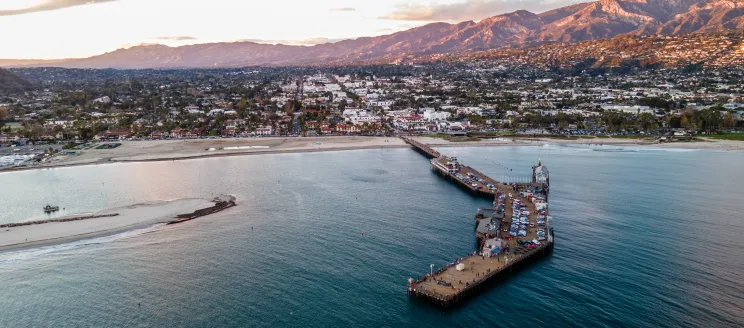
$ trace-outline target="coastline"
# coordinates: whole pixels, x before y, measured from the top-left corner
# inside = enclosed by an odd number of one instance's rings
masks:
[[[68,157],[56,162],[33,166],[0,169],[0,173],[105,164],[171,161],[219,157],[295,153],[304,153],[391,148],[405,148],[410,147],[397,137],[362,137],[358,136],[340,137],[282,137],[239,139],[201,139],[134,141],[123,142],[121,147],[104,150],[91,149],[83,151],[81,155]],[[507,146],[541,146],[546,144],[599,146],[633,146],[674,149],[697,149],[731,151],[744,150],[744,142],[738,141],[706,139],[694,142],[654,143],[647,140],[616,138],[583,138],[574,140],[551,138],[508,137],[475,141],[449,141],[444,139],[423,136],[413,137],[413,139],[436,147],[484,147]],[[221,147],[258,146],[267,148],[220,150]]]
[[[744,150],[744,142],[740,141],[724,140],[717,140],[704,137],[702,141],[684,142],[660,143],[653,143],[648,140],[619,138],[583,138],[571,140],[567,139],[543,137],[509,137],[489,139],[484,139],[477,141],[449,141],[444,139],[421,136],[412,138],[415,140],[427,144],[433,147],[481,147],[504,146],[541,146],[545,144],[570,145],[601,146],[634,146],[654,148],[714,150],[731,151]]]
[[[59,245],[77,241],[114,235],[134,230],[147,228],[159,225],[165,225],[176,220],[178,215],[183,215],[214,207],[217,202],[224,199],[219,197],[212,200],[204,199],[182,199],[167,201],[152,202],[127,206],[100,211],[94,214],[103,217],[65,222],[51,220],[47,223],[35,224],[0,229],[0,252],[30,248]],[[225,195],[227,200],[234,201],[235,196]]]
[[[33,166],[0,169],[0,173],[57,168],[120,163],[133,163],[171,161],[221,157],[295,153],[306,153],[389,148],[406,148],[410,147],[397,137],[355,137],[279,138],[225,139],[208,140],[200,139],[135,141],[124,142],[121,147],[109,150],[83,150],[83,156],[72,157],[68,160]],[[206,150],[210,148],[229,146],[245,146],[247,145],[276,147],[275,148],[244,150]],[[182,148],[190,147],[185,153],[182,149],[151,149],[164,147],[153,147],[154,144],[161,145],[182,144]],[[127,150],[128,146],[135,146]]]

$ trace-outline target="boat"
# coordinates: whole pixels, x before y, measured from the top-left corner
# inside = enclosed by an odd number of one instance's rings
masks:
[[[59,208],[58,206],[54,206],[48,205],[44,207],[44,212],[46,213],[50,213],[55,212],[59,210]]]

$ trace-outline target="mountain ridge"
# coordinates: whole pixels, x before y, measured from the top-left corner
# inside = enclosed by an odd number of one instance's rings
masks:
[[[113,68],[126,69],[149,68],[178,68],[350,64],[377,59],[421,55],[455,53],[479,51],[526,43],[537,44],[556,42],[574,42],[608,38],[623,34],[634,35],[663,34],[673,35],[744,28],[744,0],[600,0],[592,2],[579,3],[536,14],[525,9],[486,18],[479,21],[466,21],[454,24],[437,22],[391,34],[373,37],[364,37],[310,46],[274,45],[244,41],[200,44],[172,47],[161,45],[146,45],[117,50],[88,58],[54,61],[51,65],[72,68]],[[43,66],[51,63],[43,62],[32,66]]]

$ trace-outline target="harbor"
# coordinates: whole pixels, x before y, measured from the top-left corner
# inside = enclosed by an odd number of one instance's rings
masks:
[[[409,144],[417,151],[429,158],[432,170],[475,196],[494,200],[491,207],[477,209],[474,217],[476,250],[472,253],[455,260],[442,268],[436,269],[432,265],[428,274],[418,279],[409,278],[407,292],[409,296],[445,308],[453,307],[474,296],[484,289],[514,273],[520,268],[550,253],[554,244],[554,236],[548,213],[549,171],[540,161],[532,170],[532,179],[517,178],[507,182],[498,181],[466,165],[461,164],[456,157],[445,156],[430,146],[408,137],[403,137],[404,141]]]

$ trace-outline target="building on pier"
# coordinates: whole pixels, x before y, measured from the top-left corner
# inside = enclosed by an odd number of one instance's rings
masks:
[[[547,167],[542,165],[541,161],[539,160],[537,166],[533,167],[533,183],[535,183],[539,185],[549,186],[549,171]]]

